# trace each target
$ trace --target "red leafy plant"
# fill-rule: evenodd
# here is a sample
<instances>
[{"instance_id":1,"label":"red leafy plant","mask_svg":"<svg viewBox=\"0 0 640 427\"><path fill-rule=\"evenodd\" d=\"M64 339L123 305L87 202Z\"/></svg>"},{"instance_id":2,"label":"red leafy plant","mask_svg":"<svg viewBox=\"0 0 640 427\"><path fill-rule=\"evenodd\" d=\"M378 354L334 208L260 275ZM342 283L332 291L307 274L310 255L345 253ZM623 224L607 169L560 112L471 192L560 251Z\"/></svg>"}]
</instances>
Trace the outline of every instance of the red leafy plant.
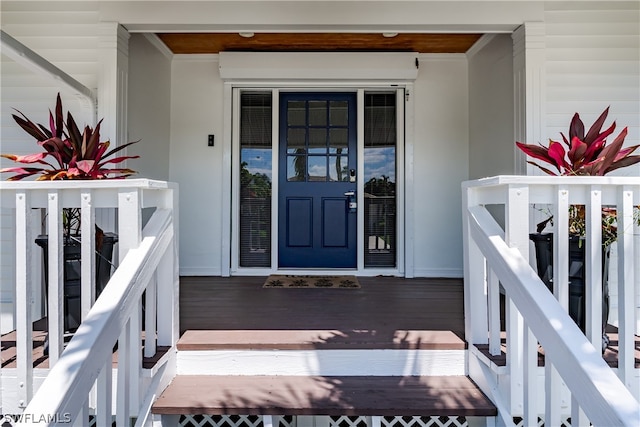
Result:
<instances>
[{"instance_id":1,"label":"red leafy plant","mask_svg":"<svg viewBox=\"0 0 640 427\"><path fill-rule=\"evenodd\" d=\"M631 155L640 145L622 148L627 132L627 126L623 129L611 144L607 144L606 138L615 132L616 125L614 121L605 131L601 131L609 112L608 106L585 134L585 127L577 112L573 115L570 125L568 138L561 132L563 142L550 140L547 147L540 145L528 144L516 142L517 146L529 156L548 163L557 169L558 173L531 161L527 161L550 175L569 175L602 176L614 170L632 165L640 162L640 155ZM602 207L602 239L603 245L608 246L617 239L617 212L615 208ZM575 236L586 236L585 205L570 205L569 210L569 234ZM537 233L542 232L547 225L554 220L551 216L537 225ZM640 224L640 206L634 208L634 220Z\"/></svg>"},{"instance_id":2,"label":"red leafy plant","mask_svg":"<svg viewBox=\"0 0 640 427\"><path fill-rule=\"evenodd\" d=\"M602 132L602 128L609 112L608 106L593 124L585 135L585 127L578 113L574 114L569 127L568 138L561 132L562 142L550 140L548 146L539 145L516 142L517 147L531 157L546 162L557 169L557 173L537 163L527 161L550 175L581 175L602 176L614 170L640 162L640 155L631 155L640 145L623 148L624 140L627 134L627 126L623 129L611 144L607 144L606 138L612 134L616 127L616 122L612 123L610 127Z\"/></svg>"},{"instance_id":3,"label":"red leafy plant","mask_svg":"<svg viewBox=\"0 0 640 427\"><path fill-rule=\"evenodd\" d=\"M0 173L15 173L7 179L14 181L29 177L37 176L36 180L87 180L117 178L122 178L132 175L136 171L126 168L111 168L116 165L128 159L138 158L140 156L128 156L112 157L113 155L138 141L128 142L109 151L110 141L100 141L100 120L94 129L87 125L81 133L71 113L67 112L67 119L65 123L61 98L58 92L55 113L50 111L48 127L41 124L36 124L29 119L21 112L16 110L20 115L12 115L17 124L37 141L44 151L37 153L25 155L0 154L0 156L11 160L15 162L34 166L25 167L21 166L0 169Z\"/></svg>"}]
</instances>

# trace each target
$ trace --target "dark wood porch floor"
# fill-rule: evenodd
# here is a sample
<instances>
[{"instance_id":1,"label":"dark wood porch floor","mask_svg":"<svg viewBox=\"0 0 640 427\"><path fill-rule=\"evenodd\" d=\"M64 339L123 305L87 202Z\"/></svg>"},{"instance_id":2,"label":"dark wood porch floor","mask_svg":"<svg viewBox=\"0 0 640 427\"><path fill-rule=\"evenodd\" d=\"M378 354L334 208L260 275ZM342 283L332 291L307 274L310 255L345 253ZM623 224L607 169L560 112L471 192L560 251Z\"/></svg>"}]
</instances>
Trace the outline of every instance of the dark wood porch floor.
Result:
<instances>
[{"instance_id":1,"label":"dark wood porch floor","mask_svg":"<svg viewBox=\"0 0 640 427\"><path fill-rule=\"evenodd\" d=\"M208 330L215 336L216 331L236 331L232 336L236 341L244 339L237 331L244 331L247 341L255 345L258 334L264 340L299 340L301 345L310 340L324 340L326 345L338 345L349 342L349 348L366 348L368 343L374 348L417 347L429 340L433 346L439 341L463 343L464 325L462 279L407 279L391 277L358 277L361 289L299 289L263 288L265 277L182 277L180 292L180 330L200 342L211 340L211 335L205 339L193 331ZM316 331L312 338L308 331ZM323 337L331 336L330 342Z\"/></svg>"}]
</instances>

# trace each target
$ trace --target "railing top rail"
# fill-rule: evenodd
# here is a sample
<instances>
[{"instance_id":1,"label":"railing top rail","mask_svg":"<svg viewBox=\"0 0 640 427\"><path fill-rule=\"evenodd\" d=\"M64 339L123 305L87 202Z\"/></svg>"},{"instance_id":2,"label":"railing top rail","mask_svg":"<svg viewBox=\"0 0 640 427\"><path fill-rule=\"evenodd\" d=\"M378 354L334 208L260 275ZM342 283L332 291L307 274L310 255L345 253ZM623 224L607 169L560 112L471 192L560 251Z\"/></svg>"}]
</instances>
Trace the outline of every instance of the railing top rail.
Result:
<instances>
[{"instance_id":1,"label":"railing top rail","mask_svg":"<svg viewBox=\"0 0 640 427\"><path fill-rule=\"evenodd\" d=\"M616 186L640 186L640 176L543 176L529 176L507 175L496 176L462 182L463 189L479 187L495 187L511 185L588 185L598 185L605 186L609 185Z\"/></svg>"},{"instance_id":2,"label":"railing top rail","mask_svg":"<svg viewBox=\"0 0 640 427\"><path fill-rule=\"evenodd\" d=\"M115 179L93 180L67 180L45 181L0 181L0 190L36 190L59 189L68 189L72 190L81 189L126 188L157 189L173 189L177 188L177 184L171 182L139 178L133 179Z\"/></svg>"}]
</instances>

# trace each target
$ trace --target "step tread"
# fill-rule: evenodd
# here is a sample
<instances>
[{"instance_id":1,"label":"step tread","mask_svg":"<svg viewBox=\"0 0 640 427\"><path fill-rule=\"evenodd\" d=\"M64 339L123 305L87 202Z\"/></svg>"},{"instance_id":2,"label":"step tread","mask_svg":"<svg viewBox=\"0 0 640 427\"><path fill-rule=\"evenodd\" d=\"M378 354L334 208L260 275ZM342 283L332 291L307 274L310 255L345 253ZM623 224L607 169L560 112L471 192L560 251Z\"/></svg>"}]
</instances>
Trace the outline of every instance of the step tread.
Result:
<instances>
[{"instance_id":1,"label":"step tread","mask_svg":"<svg viewBox=\"0 0 640 427\"><path fill-rule=\"evenodd\" d=\"M175 377L153 405L152 412L159 414L259 415L290 415L415 416L427 415L450 416L495 416L497 412L495 407L467 376L392 377L364 376L322 377L318 376L222 376L182 375Z\"/></svg>"},{"instance_id":2,"label":"step tread","mask_svg":"<svg viewBox=\"0 0 640 427\"><path fill-rule=\"evenodd\" d=\"M183 351L206 350L320 350L343 349L410 349L433 350L466 350L466 343L457 335L450 331L412 330L391 330L387 331L373 330L353 330L349 331L339 330L188 330L183 334L178 342L178 349Z\"/></svg>"}]
</instances>

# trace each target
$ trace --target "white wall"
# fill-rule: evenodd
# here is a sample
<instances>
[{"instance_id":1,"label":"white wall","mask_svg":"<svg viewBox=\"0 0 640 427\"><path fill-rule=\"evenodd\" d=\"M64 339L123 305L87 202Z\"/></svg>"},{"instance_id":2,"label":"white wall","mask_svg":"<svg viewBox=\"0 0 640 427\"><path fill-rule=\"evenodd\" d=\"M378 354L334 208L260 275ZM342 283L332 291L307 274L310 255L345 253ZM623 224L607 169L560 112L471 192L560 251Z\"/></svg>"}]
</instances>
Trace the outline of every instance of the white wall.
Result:
<instances>
[{"instance_id":1,"label":"white wall","mask_svg":"<svg viewBox=\"0 0 640 427\"><path fill-rule=\"evenodd\" d=\"M640 144L640 1L624 2L581 2L551 3L546 5L545 19L546 29L546 113L547 138L559 139L561 131L567 134L572 115L577 111L588 128L607 106L611 106L607 125L615 120L618 126L615 135L625 126L629 127L626 145ZM640 164L611 174L640 176Z\"/></svg>"},{"instance_id":2,"label":"white wall","mask_svg":"<svg viewBox=\"0 0 640 427\"><path fill-rule=\"evenodd\" d=\"M468 53L469 63L469 178L474 179L503 174L514 174L514 152L516 148L514 137L513 43L509 34L488 35Z\"/></svg>"},{"instance_id":3,"label":"white wall","mask_svg":"<svg viewBox=\"0 0 640 427\"><path fill-rule=\"evenodd\" d=\"M218 76L218 67L217 56L177 55L172 65L171 104L171 129L170 180L178 183L180 187L180 270L182 275L221 275L221 231L223 226L229 227L229 224L221 224L222 213L221 199L230 195L229 189L222 189L222 159L223 85ZM216 135L214 148L207 146L207 134Z\"/></svg>"},{"instance_id":4,"label":"white wall","mask_svg":"<svg viewBox=\"0 0 640 427\"><path fill-rule=\"evenodd\" d=\"M132 141L141 140L128 149L127 155L141 155L139 159L130 160L128 166L138 172L137 177L165 180L169 180L170 172L170 127L171 105L171 53L158 48L157 44L143 34L132 34L129 43L128 140Z\"/></svg>"},{"instance_id":5,"label":"white wall","mask_svg":"<svg viewBox=\"0 0 640 427\"><path fill-rule=\"evenodd\" d=\"M415 243L414 254L415 276L438 277L462 277L461 182L468 179L468 72L467 61L465 55L420 55L420 73L414 89L415 104L414 180L415 194L408 194L407 198L414 201L415 222L413 226Z\"/></svg>"}]
</instances>

